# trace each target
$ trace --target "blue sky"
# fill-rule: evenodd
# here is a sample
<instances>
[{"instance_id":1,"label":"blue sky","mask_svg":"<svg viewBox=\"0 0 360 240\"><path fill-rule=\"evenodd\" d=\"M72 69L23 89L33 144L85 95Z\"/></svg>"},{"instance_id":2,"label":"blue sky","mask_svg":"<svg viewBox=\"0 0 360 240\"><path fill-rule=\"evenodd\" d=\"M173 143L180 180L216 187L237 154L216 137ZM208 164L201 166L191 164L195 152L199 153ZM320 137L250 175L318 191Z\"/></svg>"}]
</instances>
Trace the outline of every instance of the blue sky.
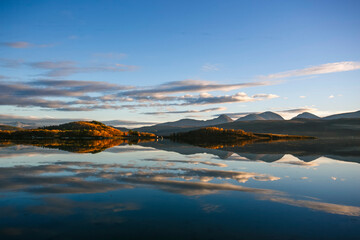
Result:
<instances>
[{"instance_id":1,"label":"blue sky","mask_svg":"<svg viewBox=\"0 0 360 240\"><path fill-rule=\"evenodd\" d=\"M304 111L309 111L322 116L334 113L359 110L360 106L360 14L360 1L44 1L28 1L2 0L0 4L0 83L0 113L3 117L22 116L65 118L86 118L100 120L120 120L161 122L188 117L206 120L224 112L236 117L249 112L275 111L288 118Z\"/></svg>"}]
</instances>

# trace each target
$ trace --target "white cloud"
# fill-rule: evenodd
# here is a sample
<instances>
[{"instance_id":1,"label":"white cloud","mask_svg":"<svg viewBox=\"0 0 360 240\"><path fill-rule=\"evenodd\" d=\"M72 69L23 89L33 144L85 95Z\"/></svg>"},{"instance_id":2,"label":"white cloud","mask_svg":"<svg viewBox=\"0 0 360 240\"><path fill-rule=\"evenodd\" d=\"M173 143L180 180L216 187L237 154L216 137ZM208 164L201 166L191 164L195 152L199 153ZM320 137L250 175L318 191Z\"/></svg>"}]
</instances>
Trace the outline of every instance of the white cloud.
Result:
<instances>
[{"instance_id":1,"label":"white cloud","mask_svg":"<svg viewBox=\"0 0 360 240\"><path fill-rule=\"evenodd\" d=\"M300 69L287 71L274 74L271 74L264 76L259 77L262 79L276 79L294 77L302 76L315 75L332 73L339 72L351 71L360 69L360 62L346 61L341 62L329 63L316 66L312 66L307 68Z\"/></svg>"},{"instance_id":2,"label":"white cloud","mask_svg":"<svg viewBox=\"0 0 360 240\"><path fill-rule=\"evenodd\" d=\"M203 70L201 71L208 72L215 71L219 71L219 69L218 64L213 64L207 63L203 65L201 69Z\"/></svg>"},{"instance_id":3,"label":"white cloud","mask_svg":"<svg viewBox=\"0 0 360 240\"><path fill-rule=\"evenodd\" d=\"M253 94L253 98L266 98L268 99L276 98L280 97L274 94L255 94L254 96Z\"/></svg>"},{"instance_id":4,"label":"white cloud","mask_svg":"<svg viewBox=\"0 0 360 240\"><path fill-rule=\"evenodd\" d=\"M306 96L299 96L299 98L306 98Z\"/></svg>"},{"instance_id":5,"label":"white cloud","mask_svg":"<svg viewBox=\"0 0 360 240\"><path fill-rule=\"evenodd\" d=\"M201 94L198 96L191 96L185 97L184 95L181 99L181 100L186 101L181 105L196 105L217 104L231 103L244 102L251 102L264 100L269 99L277 98L280 97L274 94L257 94L250 96L243 92L239 92L237 93L232 95L228 95L214 96L209 94L203 95L205 94Z\"/></svg>"},{"instance_id":6,"label":"white cloud","mask_svg":"<svg viewBox=\"0 0 360 240\"><path fill-rule=\"evenodd\" d=\"M334 95L331 95L327 98L331 99L335 97Z\"/></svg>"}]
</instances>

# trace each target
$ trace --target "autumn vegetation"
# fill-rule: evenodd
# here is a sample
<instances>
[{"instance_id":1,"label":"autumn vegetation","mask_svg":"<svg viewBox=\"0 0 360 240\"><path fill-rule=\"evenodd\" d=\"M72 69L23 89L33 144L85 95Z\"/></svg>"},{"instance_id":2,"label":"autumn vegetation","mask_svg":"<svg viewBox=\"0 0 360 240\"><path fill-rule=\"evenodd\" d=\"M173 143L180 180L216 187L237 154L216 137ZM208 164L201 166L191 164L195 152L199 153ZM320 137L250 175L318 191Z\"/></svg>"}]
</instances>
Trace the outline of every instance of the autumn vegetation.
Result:
<instances>
[{"instance_id":1,"label":"autumn vegetation","mask_svg":"<svg viewBox=\"0 0 360 240\"><path fill-rule=\"evenodd\" d=\"M138 139L136 138L147 139L156 138L156 134L142 132L132 131L125 132L96 121L80 121L76 122L72 122L55 126L51 126L43 127L35 129L23 129L14 131L10 130L0 130L0 139L52 139L56 138L63 139L110 139L114 138L125 139Z\"/></svg>"}]
</instances>

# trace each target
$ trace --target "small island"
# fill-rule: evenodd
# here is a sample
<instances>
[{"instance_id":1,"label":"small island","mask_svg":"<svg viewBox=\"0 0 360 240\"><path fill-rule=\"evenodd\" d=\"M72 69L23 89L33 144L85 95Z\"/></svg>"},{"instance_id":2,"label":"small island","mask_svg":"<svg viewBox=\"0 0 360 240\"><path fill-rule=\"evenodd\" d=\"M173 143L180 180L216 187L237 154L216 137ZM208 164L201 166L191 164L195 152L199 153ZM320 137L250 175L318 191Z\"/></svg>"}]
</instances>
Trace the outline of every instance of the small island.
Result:
<instances>
[{"instance_id":1,"label":"small island","mask_svg":"<svg viewBox=\"0 0 360 240\"><path fill-rule=\"evenodd\" d=\"M212 147L220 145L223 146L225 145L230 146L250 144L256 142L282 141L293 140L298 140L315 139L315 137L308 136L290 135L280 134L262 133L258 133L246 132L242 130L226 129L214 127L207 127L187 132L183 132L171 134L169 137L171 140L176 141L188 143L195 145L206 147Z\"/></svg>"},{"instance_id":2,"label":"small island","mask_svg":"<svg viewBox=\"0 0 360 240\"><path fill-rule=\"evenodd\" d=\"M73 122L62 124L55 126L50 126L42 127L35 129L26 129L4 130L0 130L0 139L30 140L43 139L82 139L86 140L93 139L126 139L130 140L143 139L156 139L157 137L155 134L143 132L139 132L130 130L126 132L104 124L100 122L96 121L76 121L78 122Z\"/></svg>"}]
</instances>

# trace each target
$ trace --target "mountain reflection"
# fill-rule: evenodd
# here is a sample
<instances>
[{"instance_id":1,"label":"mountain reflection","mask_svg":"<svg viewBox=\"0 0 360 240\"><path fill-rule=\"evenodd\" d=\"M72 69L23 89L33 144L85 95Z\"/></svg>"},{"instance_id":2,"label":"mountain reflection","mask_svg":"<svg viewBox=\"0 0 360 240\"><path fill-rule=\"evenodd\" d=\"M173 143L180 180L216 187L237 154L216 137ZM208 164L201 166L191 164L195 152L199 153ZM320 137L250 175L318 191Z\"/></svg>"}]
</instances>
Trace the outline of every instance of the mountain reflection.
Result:
<instances>
[{"instance_id":1,"label":"mountain reflection","mask_svg":"<svg viewBox=\"0 0 360 240\"><path fill-rule=\"evenodd\" d=\"M128 151L142 151L161 150L169 152L175 152L184 155L192 155L202 153L214 155L221 159L238 160L244 160L285 163L303 165L312 165L307 163L311 162L323 156L334 159L352 162L360 162L360 140L356 139L344 141L334 140L323 140L277 141L242 141L238 144L232 145L227 144L207 145L205 143L200 146L166 140L161 141L153 140L130 141L119 139L105 139L101 140L45 140L23 141L0 141L0 158L5 157L21 155L50 154L56 150L60 150L75 153L90 153L95 154L106 150L113 153L120 153ZM284 159L285 154L292 155L296 158L289 161L288 157ZM131 148L128 146L139 146Z\"/></svg>"},{"instance_id":2,"label":"mountain reflection","mask_svg":"<svg viewBox=\"0 0 360 240\"><path fill-rule=\"evenodd\" d=\"M266 162L274 162L283 158L285 154L290 154L303 161L307 162L315 160L320 157L323 156L334 159L353 162L360 162L360 139L355 139L343 141L339 140L327 139L322 140L316 139L318 140L280 141L242 141L235 145L223 144L211 145L201 144L201 146L169 141L141 142L138 144L145 147L150 147L161 150L179 153L183 155L188 155L200 153L206 153L215 155L222 159L235 159L234 154L238 155L247 160L251 160L255 161L260 160Z\"/></svg>"},{"instance_id":3,"label":"mountain reflection","mask_svg":"<svg viewBox=\"0 0 360 240\"><path fill-rule=\"evenodd\" d=\"M323 156L329 158L345 161L354 162L360 162L360 140L335 141L333 140L315 140L287 141L247 142L240 145L231 146L227 145L222 145L203 147L182 143L165 140L163 141L157 141L151 140L130 142L126 140L116 139L105 139L103 140L83 140L79 141L71 140L67 140L15 141L4 141L0 142L0 158L8 157L25 156L29 156L41 154L52 154L55 150L60 150L75 153L90 153L95 154L106 150L113 153L121 153L135 151L142 151L161 150L169 152L175 152L186 156L202 153L206 153L216 156L221 159L271 162L296 165L301 166L316 166L315 160ZM192 161L191 164L204 164L204 161ZM227 165L223 163L211 164L220 167ZM157 159L158 163L162 159ZM154 161L156 159L147 159Z\"/></svg>"}]
</instances>

